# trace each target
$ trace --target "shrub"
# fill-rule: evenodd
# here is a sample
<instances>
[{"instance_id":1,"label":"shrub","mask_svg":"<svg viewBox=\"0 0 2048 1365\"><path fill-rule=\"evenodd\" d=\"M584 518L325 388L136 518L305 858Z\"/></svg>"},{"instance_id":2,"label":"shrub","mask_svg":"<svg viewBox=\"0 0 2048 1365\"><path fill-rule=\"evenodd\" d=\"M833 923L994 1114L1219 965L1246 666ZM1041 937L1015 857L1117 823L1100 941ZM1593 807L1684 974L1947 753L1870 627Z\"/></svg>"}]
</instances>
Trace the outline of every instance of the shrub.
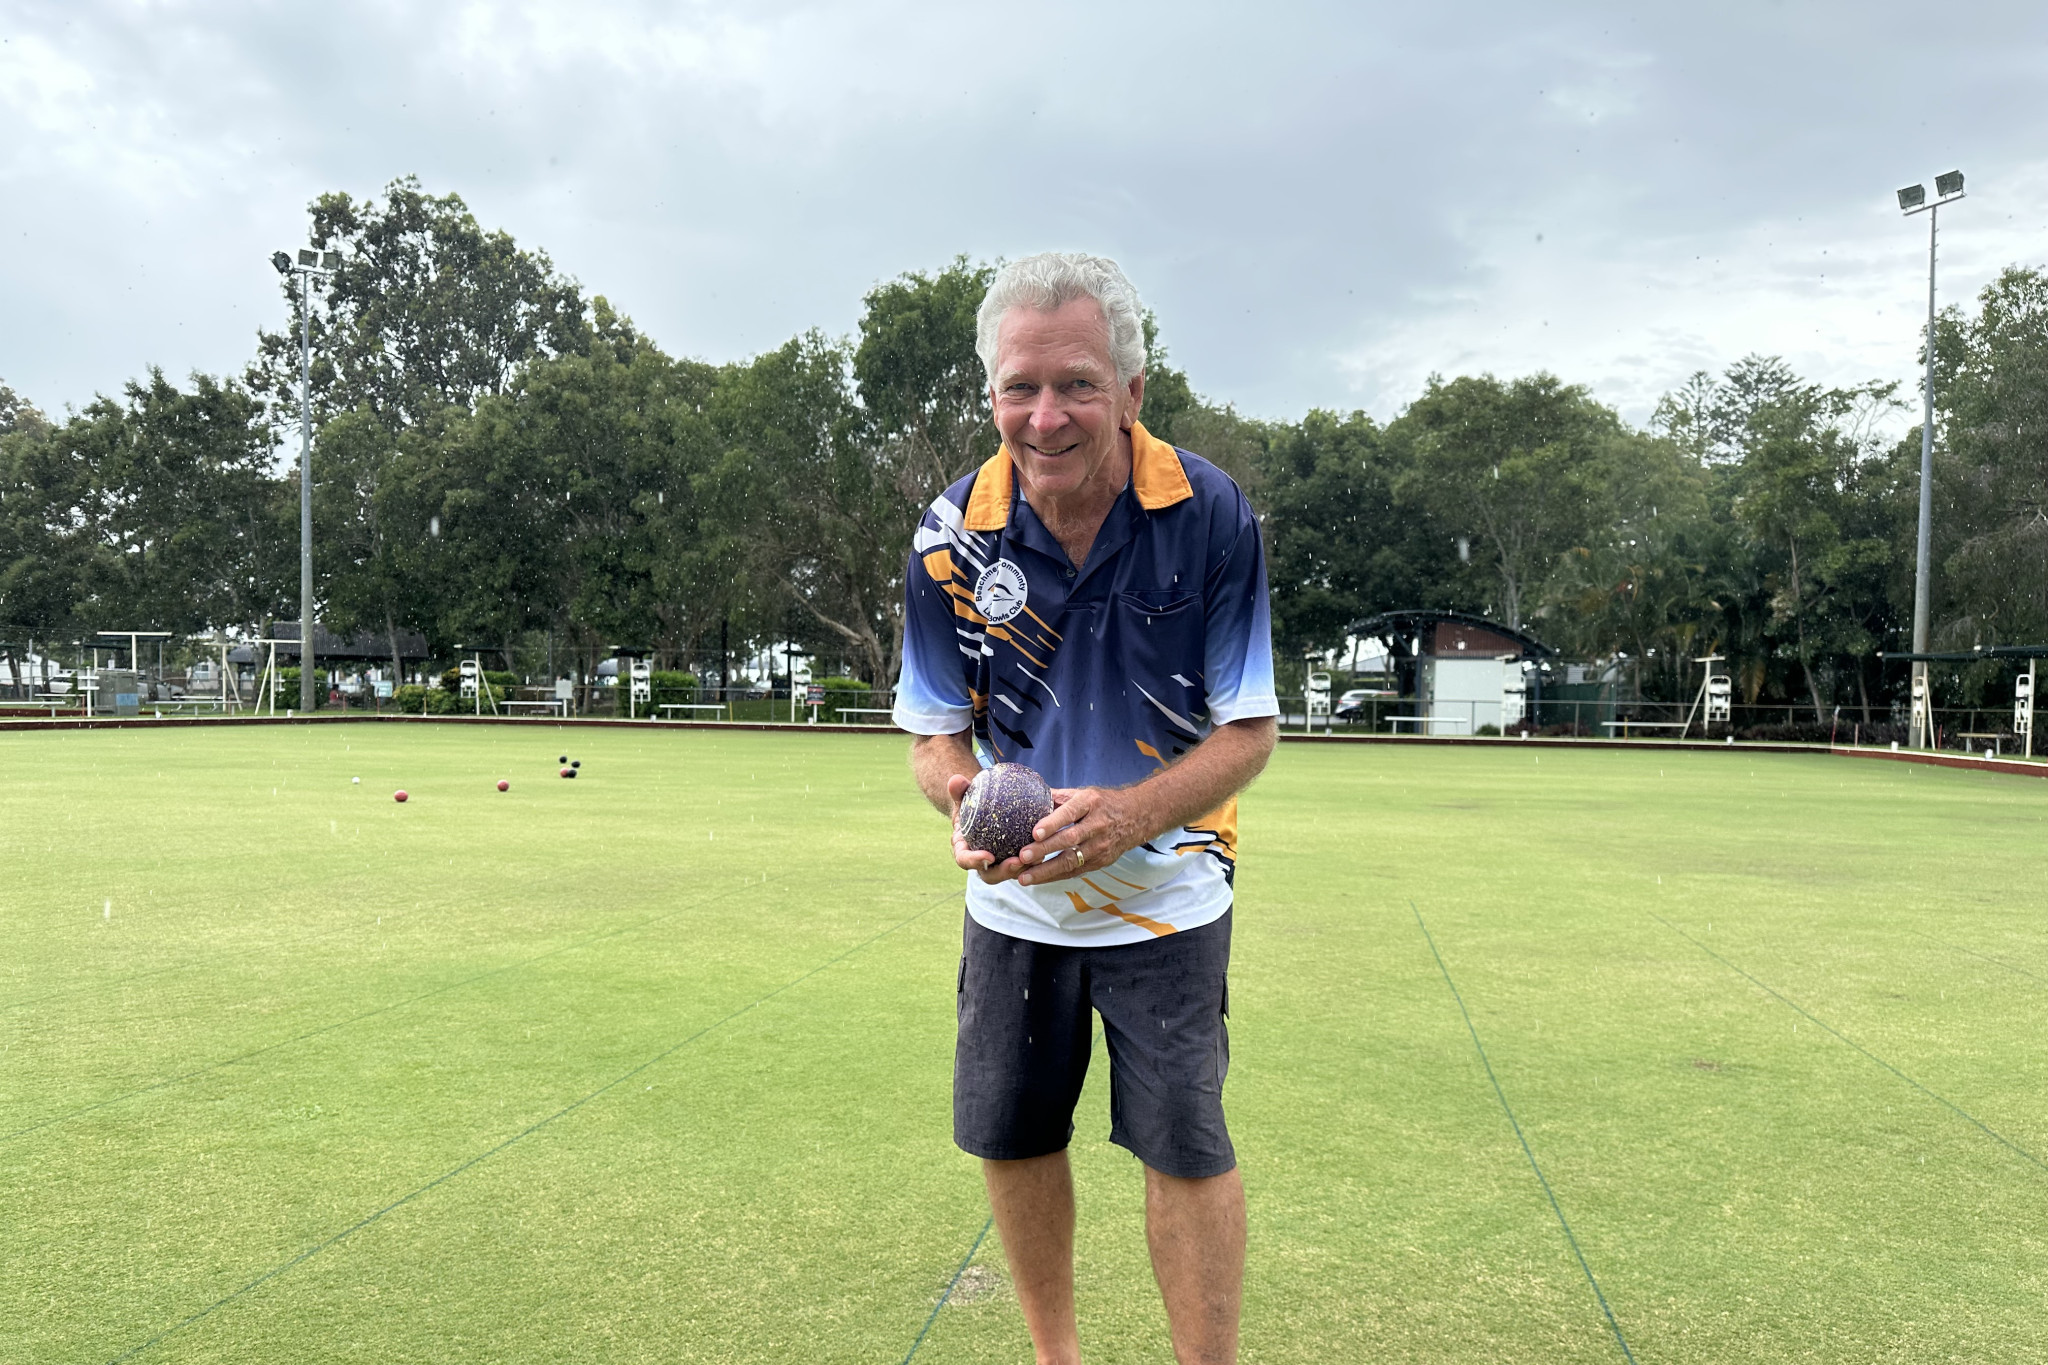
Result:
<instances>
[{"instance_id":1,"label":"shrub","mask_svg":"<svg viewBox=\"0 0 2048 1365\"><path fill-rule=\"evenodd\" d=\"M1475 736L1484 737L1499 737L1501 733L1500 727L1491 723L1478 726L1474 732Z\"/></svg>"},{"instance_id":2,"label":"shrub","mask_svg":"<svg viewBox=\"0 0 2048 1365\"><path fill-rule=\"evenodd\" d=\"M461 676L459 667L451 667L439 676L440 687L425 689L424 711L427 715L474 714L476 701L460 696ZM486 670L483 674L483 686L488 690L483 709L488 712L494 702L504 702L517 681L516 674Z\"/></svg>"},{"instance_id":3,"label":"shrub","mask_svg":"<svg viewBox=\"0 0 2048 1365\"><path fill-rule=\"evenodd\" d=\"M856 678L835 676L813 679L813 685L824 687L826 695L824 704L819 707L820 722L835 722L843 720L864 720L868 717L843 717L840 707L872 707L878 704L875 699L880 695L866 682Z\"/></svg>"},{"instance_id":4,"label":"shrub","mask_svg":"<svg viewBox=\"0 0 2048 1365\"><path fill-rule=\"evenodd\" d=\"M429 689L422 685L408 684L395 689L392 701L395 709L402 713L413 714L426 714Z\"/></svg>"},{"instance_id":5,"label":"shrub","mask_svg":"<svg viewBox=\"0 0 2048 1365\"><path fill-rule=\"evenodd\" d=\"M699 679L694 673L674 670L654 670L650 675L651 691L650 706L656 708L663 704L690 704L698 701Z\"/></svg>"}]
</instances>

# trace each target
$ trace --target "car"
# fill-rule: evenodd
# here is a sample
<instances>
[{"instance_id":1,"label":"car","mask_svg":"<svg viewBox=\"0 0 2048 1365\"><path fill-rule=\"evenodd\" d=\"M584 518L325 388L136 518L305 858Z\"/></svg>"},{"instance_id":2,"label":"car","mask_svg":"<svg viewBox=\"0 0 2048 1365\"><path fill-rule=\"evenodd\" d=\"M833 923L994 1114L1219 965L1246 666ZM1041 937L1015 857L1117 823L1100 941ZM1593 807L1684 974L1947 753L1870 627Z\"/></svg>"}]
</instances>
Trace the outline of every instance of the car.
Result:
<instances>
[{"instance_id":1,"label":"car","mask_svg":"<svg viewBox=\"0 0 2048 1365\"><path fill-rule=\"evenodd\" d=\"M1348 690L1342 693L1333 709L1335 719L1354 721L1368 718L1369 712L1366 702L1373 699L1395 699L1399 694L1389 689L1368 689L1360 688Z\"/></svg>"}]
</instances>

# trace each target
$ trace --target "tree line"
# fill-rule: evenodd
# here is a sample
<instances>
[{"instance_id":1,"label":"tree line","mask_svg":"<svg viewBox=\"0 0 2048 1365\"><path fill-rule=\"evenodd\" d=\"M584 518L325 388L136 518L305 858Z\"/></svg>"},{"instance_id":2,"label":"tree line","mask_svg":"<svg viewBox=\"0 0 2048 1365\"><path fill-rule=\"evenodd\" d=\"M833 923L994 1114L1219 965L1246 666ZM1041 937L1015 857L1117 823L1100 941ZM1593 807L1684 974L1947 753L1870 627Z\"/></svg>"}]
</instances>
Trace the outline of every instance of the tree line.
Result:
<instances>
[{"instance_id":1,"label":"tree line","mask_svg":"<svg viewBox=\"0 0 2048 1365\"><path fill-rule=\"evenodd\" d=\"M310 242L343 260L314 290L310 320L316 588L325 627L342 634L424 634L437 657L484 646L519 671L590 669L616 645L653 648L659 665L717 673L750 648L785 639L887 688L899 656L901 575L919 509L996 447L974 343L974 315L994 268L963 258L875 286L850 337L810 331L752 359L720 365L669 356L602 296L588 297L542 253L479 224L461 200L401 179L376 199L327 194L311 205ZM1245 486L1267 533L1278 659L1289 683L1307 656L1343 647L1349 625L1382 610L1442 606L1524 628L1578 661L1623 661L1627 688L1648 699L1689 696L1695 655L1727 655L1739 698L1886 720L1905 677L1873 656L1910 638L1919 441L1906 398L1891 384L1824 387L1761 355L1684 381L1640 428L1555 375L1435 377L1394 420L1320 409L1293 421L1256 420L1202 397L1155 337L1142 419L1159 436L1216 460ZM115 625L194 634L297 618L296 438L300 407L299 297L286 281L280 329L262 333L244 375L173 381L157 370L56 419L0 386L0 638L68 639ZM1934 636L1937 648L2048 641L2048 271L2015 267L1937 323ZM2000 701L2008 669L1970 664L1944 678L1971 704Z\"/></svg>"}]
</instances>

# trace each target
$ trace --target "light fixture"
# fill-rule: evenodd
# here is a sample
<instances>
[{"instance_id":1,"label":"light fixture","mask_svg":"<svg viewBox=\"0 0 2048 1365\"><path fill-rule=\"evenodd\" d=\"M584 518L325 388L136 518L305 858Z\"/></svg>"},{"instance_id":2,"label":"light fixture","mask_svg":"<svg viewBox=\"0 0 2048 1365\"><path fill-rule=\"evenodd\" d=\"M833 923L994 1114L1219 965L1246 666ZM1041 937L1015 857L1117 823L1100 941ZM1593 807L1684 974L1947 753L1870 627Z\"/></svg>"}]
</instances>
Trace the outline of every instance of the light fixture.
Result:
<instances>
[{"instance_id":1,"label":"light fixture","mask_svg":"<svg viewBox=\"0 0 2048 1365\"><path fill-rule=\"evenodd\" d=\"M1964 176L1959 170L1938 175L1935 180L1935 187L1938 195L1945 198L1962 193L1964 186Z\"/></svg>"},{"instance_id":2,"label":"light fixture","mask_svg":"<svg viewBox=\"0 0 2048 1365\"><path fill-rule=\"evenodd\" d=\"M1897 190L1897 194L1899 206L1902 211L1909 211L1924 204L1926 197L1924 185L1917 184Z\"/></svg>"},{"instance_id":3,"label":"light fixture","mask_svg":"<svg viewBox=\"0 0 2048 1365\"><path fill-rule=\"evenodd\" d=\"M322 251L321 256L321 264L324 269L332 270L340 267L342 263L342 254L338 251Z\"/></svg>"},{"instance_id":4,"label":"light fixture","mask_svg":"<svg viewBox=\"0 0 2048 1365\"><path fill-rule=\"evenodd\" d=\"M286 252L278 251L273 254L270 259L275 269L281 274L288 274L292 267L292 259Z\"/></svg>"},{"instance_id":5,"label":"light fixture","mask_svg":"<svg viewBox=\"0 0 2048 1365\"><path fill-rule=\"evenodd\" d=\"M298 249L298 264L305 267L317 267L319 263L317 251L309 249Z\"/></svg>"}]
</instances>

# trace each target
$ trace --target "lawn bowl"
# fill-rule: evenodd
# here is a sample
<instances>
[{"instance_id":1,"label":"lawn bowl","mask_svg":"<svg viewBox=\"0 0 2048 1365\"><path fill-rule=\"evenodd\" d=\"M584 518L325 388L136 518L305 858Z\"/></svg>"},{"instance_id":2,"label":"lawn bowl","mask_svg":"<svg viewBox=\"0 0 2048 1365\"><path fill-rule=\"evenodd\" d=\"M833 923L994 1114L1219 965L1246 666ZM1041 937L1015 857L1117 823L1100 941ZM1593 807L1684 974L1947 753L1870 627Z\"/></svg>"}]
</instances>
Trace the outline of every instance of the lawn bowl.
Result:
<instances>
[{"instance_id":1,"label":"lawn bowl","mask_svg":"<svg viewBox=\"0 0 2048 1365\"><path fill-rule=\"evenodd\" d=\"M409 800L409 795L407 791L401 789L394 792L394 801L398 803L404 803Z\"/></svg>"},{"instance_id":2,"label":"lawn bowl","mask_svg":"<svg viewBox=\"0 0 2048 1365\"><path fill-rule=\"evenodd\" d=\"M970 848L992 854L998 864L1013 857L1032 840L1032 828L1055 808L1048 785L1034 769L1019 763L1000 763L978 773L962 798L958 823L960 835Z\"/></svg>"},{"instance_id":3,"label":"lawn bowl","mask_svg":"<svg viewBox=\"0 0 2048 1365\"><path fill-rule=\"evenodd\" d=\"M509 781L505 780L499 780L496 785L499 792L504 792L509 790Z\"/></svg>"}]
</instances>

